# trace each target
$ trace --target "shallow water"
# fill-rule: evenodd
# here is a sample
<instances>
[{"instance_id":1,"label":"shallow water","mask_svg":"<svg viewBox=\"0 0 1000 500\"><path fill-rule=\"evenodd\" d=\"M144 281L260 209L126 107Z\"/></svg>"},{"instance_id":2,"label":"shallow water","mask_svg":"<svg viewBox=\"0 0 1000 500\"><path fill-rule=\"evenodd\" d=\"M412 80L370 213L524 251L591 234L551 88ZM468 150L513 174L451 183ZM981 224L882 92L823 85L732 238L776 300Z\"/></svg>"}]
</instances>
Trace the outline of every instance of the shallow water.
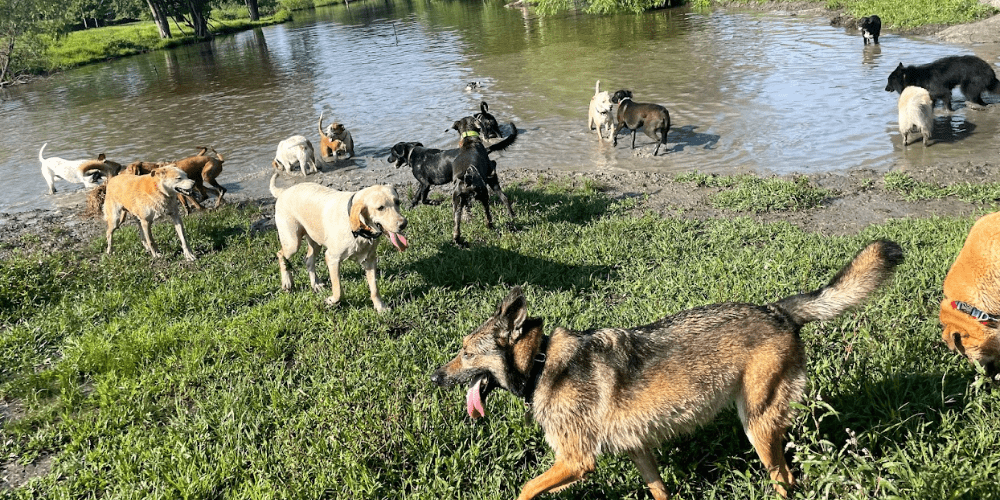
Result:
<instances>
[{"instance_id":1,"label":"shallow water","mask_svg":"<svg viewBox=\"0 0 1000 500\"><path fill-rule=\"evenodd\" d=\"M384 160L394 142L418 140L431 147L453 148L458 135L448 129L454 120L476 111L482 99L502 124L515 122L521 134L517 144L499 156L500 171L506 166L577 171L611 169L715 172L814 173L858 168L919 168L944 158L995 150L1000 138L1000 106L969 111L956 91L957 111L949 115L938 109L934 132L940 142L925 150L919 143L903 150L896 127L896 94L884 92L887 76L898 63L921 64L946 55L973 53L1000 67L1000 48L949 44L931 39L882 34L880 46L864 46L857 30L831 27L826 17L672 9L639 15L593 16L571 14L543 19L491 0L484 2L384 3L328 8L297 16L293 22L218 38L211 42L85 67L2 92L0 111L6 133L0 136L0 171L7 187L0 194L0 213L78 204L84 199L81 186L56 180L59 193L50 197L39 171L38 148L47 141L46 155L80 160L103 152L117 162L172 160L195 154L197 146L211 145L227 159L220 181L233 195L264 196L276 144L290 135L304 134L318 145L316 122L321 111L343 123L354 133L358 168L391 169ZM632 89L638 102L656 102L669 108L672 120L667 154L649 158L654 142L640 132L634 152L623 132L617 148L601 144L586 126L588 104L598 78L604 90ZM465 91L468 81L483 82L480 90Z\"/></svg>"}]
</instances>

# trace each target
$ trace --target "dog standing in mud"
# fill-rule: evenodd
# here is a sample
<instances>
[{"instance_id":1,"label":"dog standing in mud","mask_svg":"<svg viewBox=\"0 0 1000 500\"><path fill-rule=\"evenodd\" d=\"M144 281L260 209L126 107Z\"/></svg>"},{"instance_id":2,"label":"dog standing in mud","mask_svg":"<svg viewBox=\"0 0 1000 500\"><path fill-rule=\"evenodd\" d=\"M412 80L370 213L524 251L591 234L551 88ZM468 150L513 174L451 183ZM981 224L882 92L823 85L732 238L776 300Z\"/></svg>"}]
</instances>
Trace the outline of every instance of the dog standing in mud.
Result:
<instances>
[{"instance_id":1,"label":"dog standing in mud","mask_svg":"<svg viewBox=\"0 0 1000 500\"><path fill-rule=\"evenodd\" d=\"M603 452L626 452L638 468L656 500L665 500L668 495L657 466L655 451L663 440L689 433L710 420L734 400L745 431L782 497L795 482L784 458L783 436L790 422L790 403L800 398L806 383L806 355L798 332L807 322L832 319L851 307L859 305L888 278L903 256L900 246L888 241L875 241L866 247L824 287L812 292L791 296L765 306L733 303L713 304L684 311L635 329L606 328L579 332L557 327L550 337L543 333L543 319L528 317L526 299L517 287L500 304L495 314L463 340L459 355L432 374L432 382L443 387L468 383L467 412L473 419L484 415L486 398L494 388L503 388L526 401L556 456L551 468L525 485L518 499L525 500L567 487L595 469L597 457Z\"/></svg>"},{"instance_id":2,"label":"dog standing in mud","mask_svg":"<svg viewBox=\"0 0 1000 500\"><path fill-rule=\"evenodd\" d=\"M652 156L657 156L660 146L667 143L667 137L670 127L670 118L668 110L661 105L649 103L637 103L632 100L632 92L624 89L615 92L611 98L611 102L618 105L616 120L617 124L613 132L613 146L617 146L617 138L620 131L624 128L628 128L632 133L632 139L631 148L634 149L637 130L641 127L647 136L658 141Z\"/></svg>"},{"instance_id":3,"label":"dog standing in mud","mask_svg":"<svg viewBox=\"0 0 1000 500\"><path fill-rule=\"evenodd\" d=\"M83 184L86 189L97 186L102 177L106 179L118 174L122 168L120 164L107 160L103 153L98 156L96 160L67 160L57 157L44 158L43 153L47 143L41 146L38 156L41 167L41 172L46 183L50 194L55 194L57 191L54 184L55 179L62 179L72 183Z\"/></svg>"},{"instance_id":4,"label":"dog standing in mud","mask_svg":"<svg viewBox=\"0 0 1000 500\"><path fill-rule=\"evenodd\" d=\"M978 57L970 55L944 57L928 64L916 66L904 66L901 62L888 78L885 91L902 93L907 86L919 86L928 90L933 101L941 100L947 110L954 111L952 104L952 89L958 86L968 102L983 107L988 105L982 98L982 93L988 91L995 94L1000 94L1000 82L990 64Z\"/></svg>"},{"instance_id":5,"label":"dog standing in mud","mask_svg":"<svg viewBox=\"0 0 1000 500\"><path fill-rule=\"evenodd\" d=\"M588 113L588 125L591 130L596 130L600 142L604 143L604 138L605 128L610 134L614 129L613 117L611 113L613 107L609 92L600 90L600 80L597 80L595 87L595 92L590 102Z\"/></svg>"},{"instance_id":6,"label":"dog standing in mud","mask_svg":"<svg viewBox=\"0 0 1000 500\"><path fill-rule=\"evenodd\" d=\"M933 123L934 119L933 112L933 102L928 91L922 87L907 86L901 94L898 101L898 126L903 142L904 147L910 144L914 129L918 130L922 136L924 147L928 146L932 138Z\"/></svg>"}]
</instances>

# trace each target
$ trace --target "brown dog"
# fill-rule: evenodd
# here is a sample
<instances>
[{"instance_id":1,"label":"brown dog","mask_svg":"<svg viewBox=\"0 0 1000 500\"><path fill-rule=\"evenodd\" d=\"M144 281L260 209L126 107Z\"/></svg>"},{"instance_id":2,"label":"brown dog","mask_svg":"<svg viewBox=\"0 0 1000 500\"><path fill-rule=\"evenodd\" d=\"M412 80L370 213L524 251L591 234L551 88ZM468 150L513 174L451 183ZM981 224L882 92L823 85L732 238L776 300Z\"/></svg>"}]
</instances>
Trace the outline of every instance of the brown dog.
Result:
<instances>
[{"instance_id":1,"label":"brown dog","mask_svg":"<svg viewBox=\"0 0 1000 500\"><path fill-rule=\"evenodd\" d=\"M318 129L321 139L320 150L320 154L324 161L331 160L336 160L349 158L354 156L354 145L351 133L340 122L334 122L330 124L325 132L322 125L324 113L322 111L318 124Z\"/></svg>"},{"instance_id":2,"label":"brown dog","mask_svg":"<svg viewBox=\"0 0 1000 500\"><path fill-rule=\"evenodd\" d=\"M432 382L442 387L468 383L467 412L473 419L485 415L486 396L499 387L523 398L544 431L546 441L554 449L555 462L549 470L525 484L518 500L529 500L545 492L561 490L595 470L599 454L625 451L636 465L656 500L665 500L668 493L658 470L656 450L663 440L681 436L712 420L721 410L734 402L745 432L782 496L795 481L784 459L784 435L791 419L791 404L800 398L806 384L806 354L798 332L808 322L831 319L861 303L887 279L902 258L901 247L886 240L869 244L824 287L812 292L790 296L767 305L723 303L686 310L637 328L603 328L580 332L557 327L549 337L544 334L542 319L527 317L527 302L520 288L514 288L493 315L463 339L459 354L432 375Z\"/></svg>"},{"instance_id":3,"label":"brown dog","mask_svg":"<svg viewBox=\"0 0 1000 500\"><path fill-rule=\"evenodd\" d=\"M107 183L104 205L104 215L107 226L107 246L106 253L112 253L112 235L130 212L138 218L140 226L140 237L144 246L154 258L160 256L152 237L150 227L154 219L158 216L166 214L171 216L186 259L192 262L196 258L187 243L178 209L177 193L189 194L195 183L181 170L171 165L167 165L156 170L148 175L137 176L126 173L110 178Z\"/></svg>"},{"instance_id":4,"label":"brown dog","mask_svg":"<svg viewBox=\"0 0 1000 500\"><path fill-rule=\"evenodd\" d=\"M174 162L175 166L183 171L194 183L203 200L208 200L208 191L212 191L217 197L215 208L220 205L227 190L216 181L223 169L224 157L213 149L202 146L198 155L182 159ZM192 197L188 198L199 211L204 208L199 202ZM209 148L217 157L206 155ZM205 183L211 184L214 188L206 188Z\"/></svg>"},{"instance_id":5,"label":"brown dog","mask_svg":"<svg viewBox=\"0 0 1000 500\"><path fill-rule=\"evenodd\" d=\"M943 326L942 338L951 350L960 353L972 363L982 365L992 382L1000 382L1000 311L1000 212L985 215L974 224L962 248L944 281L944 298L940 305L939 319Z\"/></svg>"},{"instance_id":6,"label":"brown dog","mask_svg":"<svg viewBox=\"0 0 1000 500\"><path fill-rule=\"evenodd\" d=\"M622 128L629 128L632 133L632 141L631 148L634 149L637 130L641 127L647 136L658 141L652 156L657 156L660 146L667 143L667 135L670 128L670 119L668 110L659 104L639 103L632 101L632 92L628 90L619 90L612 95L611 102L618 105L617 116L616 114L617 124L613 133L613 146L617 146L617 137ZM656 132L660 132L657 138Z\"/></svg>"}]
</instances>

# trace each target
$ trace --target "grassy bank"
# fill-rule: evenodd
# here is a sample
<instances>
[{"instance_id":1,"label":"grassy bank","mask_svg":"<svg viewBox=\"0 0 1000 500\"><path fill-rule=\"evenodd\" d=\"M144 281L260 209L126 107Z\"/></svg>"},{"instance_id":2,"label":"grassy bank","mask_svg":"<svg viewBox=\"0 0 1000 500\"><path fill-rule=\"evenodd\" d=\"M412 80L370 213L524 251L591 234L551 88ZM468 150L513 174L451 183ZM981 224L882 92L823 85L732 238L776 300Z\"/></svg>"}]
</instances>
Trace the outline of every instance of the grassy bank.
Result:
<instances>
[{"instance_id":1,"label":"grassy bank","mask_svg":"<svg viewBox=\"0 0 1000 500\"><path fill-rule=\"evenodd\" d=\"M765 302L821 286L869 240L886 237L902 244L907 258L890 284L864 308L804 329L811 381L790 433L790 456L804 498L1000 498L995 476L1000 460L1000 433L995 432L1000 394L973 383L975 370L941 345L936 314L942 281L974 218L899 220L847 237L823 237L783 224L764 225L742 218L696 221L635 214L635 199L613 202L590 185L575 190L552 182L530 189L515 187L507 191L518 210L518 233L485 231L480 210L463 228L472 248L463 251L450 245L450 209L445 205L408 211L410 249L403 254L382 245L380 289L392 312L375 314L358 265L343 266L344 300L334 310L323 307L325 295L308 291L300 258L294 260L295 291L278 292L275 232L250 232L260 209L231 206L186 218L187 237L200 260L186 263L169 224L157 223L154 233L168 257L152 261L140 246L134 226L118 231L115 255L102 256L103 240L95 239L81 252L17 252L0 270L0 392L11 417L0 429L0 461L52 464L52 470L26 485L0 495L11 498L513 498L523 483L546 469L553 459L536 424L525 422L523 405L506 393L497 393L488 401L488 417L472 423L465 414L463 389L441 390L430 385L429 374L458 350L460 338L481 322L513 285L525 286L531 314L546 318L546 328L639 325L685 308L721 301ZM732 410L700 433L664 444L659 464L669 490L687 498L760 498L772 495L765 475ZM550 498L642 498L644 483L626 456L604 456L592 478Z\"/></svg>"},{"instance_id":2,"label":"grassy bank","mask_svg":"<svg viewBox=\"0 0 1000 500\"><path fill-rule=\"evenodd\" d=\"M859 18L875 14L880 16L884 28L899 29L908 29L931 25L951 25L971 22L983 19L999 12L995 8L982 4L976 0L908 0L904 2L893 0L804 0L831 9L843 10L850 17ZM752 6L768 3L803 3L803 0L692 0L692 4L702 7L720 4L735 6L743 5Z\"/></svg>"}]
</instances>

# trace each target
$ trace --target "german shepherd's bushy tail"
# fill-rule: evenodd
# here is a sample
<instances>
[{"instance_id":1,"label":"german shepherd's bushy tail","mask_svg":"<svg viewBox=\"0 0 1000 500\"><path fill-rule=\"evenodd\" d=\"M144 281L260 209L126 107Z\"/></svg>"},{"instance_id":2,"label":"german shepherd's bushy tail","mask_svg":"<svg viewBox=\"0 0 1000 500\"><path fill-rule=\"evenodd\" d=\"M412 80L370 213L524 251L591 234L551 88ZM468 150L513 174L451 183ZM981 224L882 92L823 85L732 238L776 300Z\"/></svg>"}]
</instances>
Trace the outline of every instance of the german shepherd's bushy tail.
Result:
<instances>
[{"instance_id":1,"label":"german shepherd's bushy tail","mask_svg":"<svg viewBox=\"0 0 1000 500\"><path fill-rule=\"evenodd\" d=\"M498 142L487 147L487 150L490 152L500 151L504 150L515 142L517 138L518 133L516 125L511 121L510 126L512 129L512 133L506 138Z\"/></svg>"},{"instance_id":2,"label":"german shepherd's bushy tail","mask_svg":"<svg viewBox=\"0 0 1000 500\"><path fill-rule=\"evenodd\" d=\"M800 326L813 321L833 319L848 309L860 304L874 291L891 276L895 267L903 261L903 252L898 244L885 240L879 240L870 244L859 252L850 263L841 270L826 286L814 291L785 298L772 304L788 314Z\"/></svg>"}]
</instances>

